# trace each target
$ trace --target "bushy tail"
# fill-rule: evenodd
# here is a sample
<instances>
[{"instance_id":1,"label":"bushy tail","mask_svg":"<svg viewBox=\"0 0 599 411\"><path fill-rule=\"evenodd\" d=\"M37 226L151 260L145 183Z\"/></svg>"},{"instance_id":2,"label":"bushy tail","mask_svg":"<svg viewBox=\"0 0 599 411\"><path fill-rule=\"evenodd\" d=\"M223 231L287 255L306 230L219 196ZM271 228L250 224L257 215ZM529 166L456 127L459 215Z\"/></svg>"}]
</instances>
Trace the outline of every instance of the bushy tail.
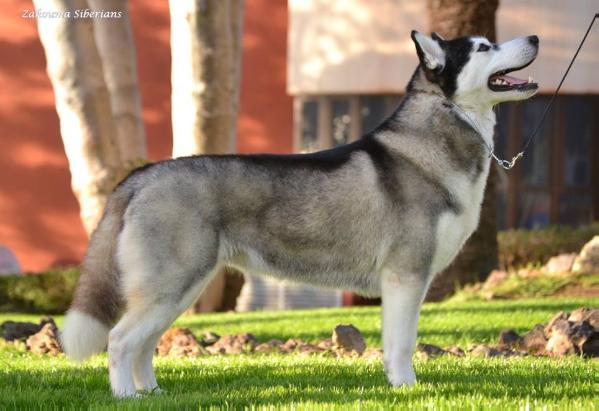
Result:
<instances>
[{"instance_id":1,"label":"bushy tail","mask_svg":"<svg viewBox=\"0 0 599 411\"><path fill-rule=\"evenodd\" d=\"M123 223L123 216L127 207L130 197L129 193L121 186L110 197L103 217L91 237L89 247L82 266L80 279L75 292L73 301L64 321L64 325L61 337L62 348L69 357L77 361L82 361L95 353L103 351L107 344L109 331L116 320L122 307L122 298L119 286L119 275L115 259L115 252L117 244L117 239Z\"/></svg>"}]
</instances>

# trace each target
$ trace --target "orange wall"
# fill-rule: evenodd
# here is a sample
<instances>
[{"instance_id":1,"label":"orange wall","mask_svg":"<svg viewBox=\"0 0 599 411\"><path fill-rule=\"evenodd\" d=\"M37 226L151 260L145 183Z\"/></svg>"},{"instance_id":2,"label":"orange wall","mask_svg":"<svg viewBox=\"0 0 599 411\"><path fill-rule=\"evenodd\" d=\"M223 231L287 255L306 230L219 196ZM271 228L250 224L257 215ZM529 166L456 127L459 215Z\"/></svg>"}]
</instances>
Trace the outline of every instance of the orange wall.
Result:
<instances>
[{"instance_id":1,"label":"orange wall","mask_svg":"<svg viewBox=\"0 0 599 411\"><path fill-rule=\"evenodd\" d=\"M0 242L14 251L23 269L27 271L38 271L53 265L79 262L84 254L87 240L78 215L78 204L70 189L70 175L60 136L58 119L54 109L53 92L45 71L45 61L34 20L21 19L22 10L33 8L30 1L4 0L0 21ZM238 152L289 152L292 148L292 99L286 95L287 2L283 0L246 0L246 6L238 146ZM131 0L130 13L136 44L139 76L150 158L156 160L169 157L171 145L170 98L170 63L168 2Z\"/></svg>"}]
</instances>

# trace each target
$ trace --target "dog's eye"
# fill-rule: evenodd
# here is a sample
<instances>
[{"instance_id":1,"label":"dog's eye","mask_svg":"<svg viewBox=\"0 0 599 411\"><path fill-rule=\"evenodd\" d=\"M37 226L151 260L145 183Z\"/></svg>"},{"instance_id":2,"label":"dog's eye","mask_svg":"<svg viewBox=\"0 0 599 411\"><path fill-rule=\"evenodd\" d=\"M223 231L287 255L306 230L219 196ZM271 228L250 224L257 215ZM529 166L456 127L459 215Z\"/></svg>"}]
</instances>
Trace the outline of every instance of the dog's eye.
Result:
<instances>
[{"instance_id":1,"label":"dog's eye","mask_svg":"<svg viewBox=\"0 0 599 411\"><path fill-rule=\"evenodd\" d=\"M477 52L484 52L489 50L490 48L491 47L483 43L481 44L480 44L477 50Z\"/></svg>"}]
</instances>

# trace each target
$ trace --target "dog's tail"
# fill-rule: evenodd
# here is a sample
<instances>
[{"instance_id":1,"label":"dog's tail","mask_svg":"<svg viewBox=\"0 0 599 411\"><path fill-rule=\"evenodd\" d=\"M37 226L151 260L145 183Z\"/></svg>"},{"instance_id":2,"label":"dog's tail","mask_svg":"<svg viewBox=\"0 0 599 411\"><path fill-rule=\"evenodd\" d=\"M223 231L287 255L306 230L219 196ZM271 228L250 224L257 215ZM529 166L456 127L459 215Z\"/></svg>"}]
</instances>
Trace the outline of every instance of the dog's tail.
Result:
<instances>
[{"instance_id":1,"label":"dog's tail","mask_svg":"<svg viewBox=\"0 0 599 411\"><path fill-rule=\"evenodd\" d=\"M81 274L71 306L65 318L61 341L62 348L69 357L77 361L82 361L93 354L103 351L107 344L109 331L116 320L123 305L122 296L119 285L119 275L115 258L117 239L123 223L123 217L131 197L131 191L119 186L113 193L108 200L103 217L91 237L89 246L81 270Z\"/></svg>"}]
</instances>

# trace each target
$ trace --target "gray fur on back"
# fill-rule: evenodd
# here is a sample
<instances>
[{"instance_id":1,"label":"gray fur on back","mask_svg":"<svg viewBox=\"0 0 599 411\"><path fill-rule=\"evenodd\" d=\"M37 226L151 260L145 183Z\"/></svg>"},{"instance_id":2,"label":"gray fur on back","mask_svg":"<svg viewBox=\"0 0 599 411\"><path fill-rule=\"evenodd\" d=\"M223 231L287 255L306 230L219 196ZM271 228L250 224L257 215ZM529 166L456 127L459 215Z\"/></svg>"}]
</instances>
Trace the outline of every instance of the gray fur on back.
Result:
<instances>
[{"instance_id":1,"label":"gray fur on back","mask_svg":"<svg viewBox=\"0 0 599 411\"><path fill-rule=\"evenodd\" d=\"M264 273L297 281L352 290L368 295L380 295L379 273L387 265L399 266L403 272L413 275L429 276L436 243L435 236L437 221L442 213L463 213L466 206L451 186L452 179L464 176L473 181L480 177L485 159L485 148L480 136L453 112L443 98L429 89L418 70L407 94L399 109L376 130L355 143L336 149L311 155L197 156L160 162L135 173L121 185L134 193L125 215L124 225L135 225L135 234L127 241L137 241L151 263L146 267L158 277L173 269L181 271L177 287L158 288L163 292L183 294L219 262L259 274Z\"/></svg>"}]
</instances>

